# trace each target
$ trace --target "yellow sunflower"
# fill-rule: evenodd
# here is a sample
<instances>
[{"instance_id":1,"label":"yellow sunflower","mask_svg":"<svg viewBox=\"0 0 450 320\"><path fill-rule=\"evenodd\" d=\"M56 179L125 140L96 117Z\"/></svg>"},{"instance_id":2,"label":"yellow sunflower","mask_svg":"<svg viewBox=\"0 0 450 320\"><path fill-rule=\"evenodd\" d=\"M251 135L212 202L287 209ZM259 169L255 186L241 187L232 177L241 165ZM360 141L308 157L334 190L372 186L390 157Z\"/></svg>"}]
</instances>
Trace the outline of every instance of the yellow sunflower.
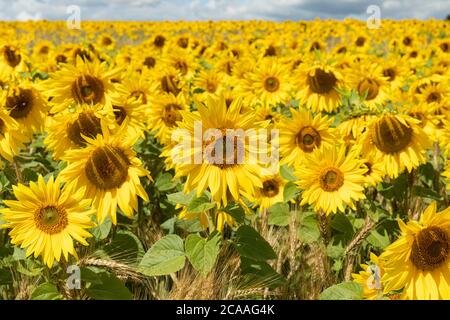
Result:
<instances>
[{"instance_id":1,"label":"yellow sunflower","mask_svg":"<svg viewBox=\"0 0 450 320\"><path fill-rule=\"evenodd\" d=\"M286 119L280 120L278 126L280 130L280 136L279 140L280 148L281 164L285 164L292 165L301 163L306 155L314 151L313 150L322 146L330 146L336 143L335 137L333 131L330 127L333 122L332 118L318 114L314 118L310 111L304 109L296 110L291 108L292 119Z\"/></svg>"},{"instance_id":2,"label":"yellow sunflower","mask_svg":"<svg viewBox=\"0 0 450 320\"><path fill-rule=\"evenodd\" d=\"M365 182L364 175L367 170L362 164L362 161L356 158L356 152L352 151L345 155L345 147L340 147L338 151L334 145L333 147L323 147L315 149L311 154L307 154L302 164L297 166L295 172L299 180L296 182L303 191L301 205L311 204L316 212L322 211L327 214L336 213L338 209L342 212L344 211L344 204L355 210L354 202L365 198L363 191L363 187Z\"/></svg>"},{"instance_id":3,"label":"yellow sunflower","mask_svg":"<svg viewBox=\"0 0 450 320\"><path fill-rule=\"evenodd\" d=\"M181 111L184 121L179 123L180 138L189 137L187 143L180 143L180 148L172 148L172 158L177 157L176 172L175 177L187 177L184 189L186 193L196 189L198 197L204 190L209 189L216 204L226 206L229 199L239 200L243 192L247 194L254 195L255 188L262 188L262 182L260 176L262 172L262 168L257 161L250 161L250 155L251 151L248 142L252 136L257 134L247 130L254 129L254 112L241 113L242 101L239 97L233 101L228 109L224 97L220 96L219 98L208 98L207 105L198 105L198 112ZM194 134L198 129L199 123L201 127L201 131L205 134Z\"/></svg>"},{"instance_id":4,"label":"yellow sunflower","mask_svg":"<svg viewBox=\"0 0 450 320\"><path fill-rule=\"evenodd\" d=\"M162 144L167 144L171 138L172 130L177 127L177 122L183 120L180 111L186 111L188 108L184 95L180 94L176 97L172 94L163 94L156 97L152 100L152 107L148 112L148 122L150 131L155 133L155 135Z\"/></svg>"},{"instance_id":5,"label":"yellow sunflower","mask_svg":"<svg viewBox=\"0 0 450 320\"><path fill-rule=\"evenodd\" d=\"M261 210L267 209L276 203L284 201L284 189L286 182L279 174L269 176L264 176L262 179L262 188L257 188L255 196L252 200L259 206Z\"/></svg>"},{"instance_id":6,"label":"yellow sunflower","mask_svg":"<svg viewBox=\"0 0 450 320\"><path fill-rule=\"evenodd\" d=\"M52 175L46 184L44 178L39 175L37 183L31 181L29 187L21 184L12 187L16 200L4 200L3 203L8 207L0 209L6 223L5 227L10 228L9 235L12 243L26 249L26 256L34 255L35 259L41 254L45 264L50 268L55 260L60 262L61 255L68 262L68 254L77 257L73 243L73 239L87 246L86 238L91 237L90 233L85 230L94 226L91 217L95 210L89 210L90 201L84 198L84 189L73 189L65 186L60 190L60 178L54 179Z\"/></svg>"},{"instance_id":7,"label":"yellow sunflower","mask_svg":"<svg viewBox=\"0 0 450 320\"><path fill-rule=\"evenodd\" d=\"M426 148L430 147L430 140L419 126L420 121L405 115L398 115L386 113L380 117L374 118L370 123L366 131L362 136L360 143L362 148L361 150L363 157L372 159L383 163L385 172L392 178L397 177L405 168L410 171L426 161L425 154Z\"/></svg>"},{"instance_id":8,"label":"yellow sunflower","mask_svg":"<svg viewBox=\"0 0 450 320\"><path fill-rule=\"evenodd\" d=\"M3 91L2 106L19 125L23 133L31 138L33 134L39 132L44 128L47 111L47 104L38 89L37 90L33 84L26 82L9 85L7 89Z\"/></svg>"},{"instance_id":9,"label":"yellow sunflower","mask_svg":"<svg viewBox=\"0 0 450 320\"><path fill-rule=\"evenodd\" d=\"M126 130L122 126L123 130L118 131L113 137L107 130L103 131L103 135L97 135L94 140L85 136L86 147L82 149L76 149L67 151L64 157L68 164L66 168L60 174L61 180L75 187L75 189L86 188L85 197L92 199L92 204L96 209L99 222L103 222L108 215L115 225L117 221L116 212L118 206L127 217L131 218L138 209L137 195L148 202L148 197L138 178L150 175L144 168L132 149L134 142L124 136Z\"/></svg>"},{"instance_id":10,"label":"yellow sunflower","mask_svg":"<svg viewBox=\"0 0 450 320\"><path fill-rule=\"evenodd\" d=\"M98 134L102 134L102 128L112 125L114 116L111 111L103 110L103 106L99 105L92 106L84 104L78 106L72 111L64 112L48 118L46 126L47 135L44 141L48 150L53 152L53 158L57 160L62 159L64 154L67 150L78 149L86 146L86 141L84 137L95 138Z\"/></svg>"},{"instance_id":11,"label":"yellow sunflower","mask_svg":"<svg viewBox=\"0 0 450 320\"><path fill-rule=\"evenodd\" d=\"M400 238L386 248L380 257L383 261L385 272L382 278L384 286L384 293L403 289L402 299L450 299L450 227L450 208L436 213L436 202L432 202L423 213L419 221L410 220L406 225L402 220L398 220L399 225L402 232Z\"/></svg>"},{"instance_id":12,"label":"yellow sunflower","mask_svg":"<svg viewBox=\"0 0 450 320\"><path fill-rule=\"evenodd\" d=\"M45 82L46 94L52 98L51 103L52 107L50 112L55 113L66 110L72 105L85 103L90 104L102 104L107 108L112 109L114 99L117 98L117 92L115 86L110 80L119 73L120 69L116 69L107 71L105 65L97 62L89 62L78 57L76 66L69 64L64 64L62 68L51 75L51 78Z\"/></svg>"},{"instance_id":13,"label":"yellow sunflower","mask_svg":"<svg viewBox=\"0 0 450 320\"><path fill-rule=\"evenodd\" d=\"M29 142L29 137L23 133L19 124L2 109L0 109L0 155L7 160L11 162L14 156L19 154L19 149L24 147L24 143Z\"/></svg>"},{"instance_id":14,"label":"yellow sunflower","mask_svg":"<svg viewBox=\"0 0 450 320\"><path fill-rule=\"evenodd\" d=\"M251 105L261 104L264 105L275 105L279 103L287 104L289 100L292 89L291 81L287 67L285 66L270 60L263 60L258 62L256 68L251 72L246 75L242 83L237 87L237 91L243 96L245 102Z\"/></svg>"},{"instance_id":15,"label":"yellow sunflower","mask_svg":"<svg viewBox=\"0 0 450 320\"><path fill-rule=\"evenodd\" d=\"M344 85L342 74L333 65L322 63L315 63L312 66L306 63L299 66L298 71L294 77L294 79L298 92L297 96L300 100L302 104L306 104L306 106L316 112L324 111L329 112L333 112L340 106L341 96L337 89L342 89Z\"/></svg>"}]
</instances>

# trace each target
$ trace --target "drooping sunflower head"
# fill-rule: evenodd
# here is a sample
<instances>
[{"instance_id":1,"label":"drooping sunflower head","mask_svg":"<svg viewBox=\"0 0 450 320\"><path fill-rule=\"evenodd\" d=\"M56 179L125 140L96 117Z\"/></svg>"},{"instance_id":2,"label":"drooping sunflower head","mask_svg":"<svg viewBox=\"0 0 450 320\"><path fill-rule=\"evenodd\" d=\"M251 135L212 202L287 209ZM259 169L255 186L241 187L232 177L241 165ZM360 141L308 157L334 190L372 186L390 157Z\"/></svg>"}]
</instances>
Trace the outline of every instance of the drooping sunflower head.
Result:
<instances>
[{"instance_id":1,"label":"drooping sunflower head","mask_svg":"<svg viewBox=\"0 0 450 320\"><path fill-rule=\"evenodd\" d=\"M404 115L385 114L380 117L373 119L369 125L367 130L361 138L362 152L364 156L384 163L386 171L390 177L395 177L406 168L410 171L421 163L425 161L424 153L430 144L430 140L418 125L420 122L408 116Z\"/></svg>"},{"instance_id":2,"label":"drooping sunflower head","mask_svg":"<svg viewBox=\"0 0 450 320\"><path fill-rule=\"evenodd\" d=\"M27 58L24 51L18 46L14 44L4 44L0 49L0 61L4 67L5 67L9 70L13 70L18 72L22 71L26 71L28 69L25 62Z\"/></svg>"},{"instance_id":3,"label":"drooping sunflower head","mask_svg":"<svg viewBox=\"0 0 450 320\"><path fill-rule=\"evenodd\" d=\"M5 91L3 91L3 104L4 108L10 116L19 123L22 131L27 135L31 137L32 134L40 131L44 127L47 110L47 104L38 89L32 84L26 81L21 83L15 84L11 83Z\"/></svg>"},{"instance_id":4,"label":"drooping sunflower head","mask_svg":"<svg viewBox=\"0 0 450 320\"><path fill-rule=\"evenodd\" d=\"M131 147L138 137L126 137L126 123L114 135L110 135L109 130L103 130L103 135L98 135L93 139L85 137L87 144L85 148L66 151L64 158L69 164L60 174L62 180L70 183L79 188L86 188L86 193L92 200L92 204L97 210L98 221L103 222L108 215L114 224L117 222L116 211L118 206L127 217L132 217L137 208L137 195L147 201L148 197L139 180L141 176L149 176L148 172L143 168L142 164Z\"/></svg>"},{"instance_id":5,"label":"drooping sunflower head","mask_svg":"<svg viewBox=\"0 0 450 320\"><path fill-rule=\"evenodd\" d=\"M188 109L186 101L183 95L181 94L176 97L171 94L164 94L157 97L153 100L152 108L148 112L149 120L148 118L149 129L153 132L155 132L155 136L159 139L161 143L166 144L170 141L172 131L177 127L177 123L183 119L180 111L183 111Z\"/></svg>"},{"instance_id":6,"label":"drooping sunflower head","mask_svg":"<svg viewBox=\"0 0 450 320\"><path fill-rule=\"evenodd\" d=\"M93 106L84 104L78 106L75 110L57 114L47 120L46 129L48 134L44 141L49 150L53 151L53 157L56 159L62 159L66 150L82 148L86 147L87 143L85 138L95 138L98 134L102 134L106 127L114 127L114 116L110 110L104 110L102 105L95 105Z\"/></svg>"},{"instance_id":7,"label":"drooping sunflower head","mask_svg":"<svg viewBox=\"0 0 450 320\"><path fill-rule=\"evenodd\" d=\"M281 176L277 174L278 175L270 175L262 177L262 187L256 189L256 191L254 199L250 199L257 205L259 205L260 209L263 210L270 208L273 205L278 202L283 202L284 189L286 182Z\"/></svg>"},{"instance_id":8,"label":"drooping sunflower head","mask_svg":"<svg viewBox=\"0 0 450 320\"><path fill-rule=\"evenodd\" d=\"M340 94L336 89L342 88L343 84L343 78L340 72L331 64L322 63L316 62L311 66L307 64L302 64L298 69L297 76L293 77L298 91L297 97L310 108L314 111L323 111L332 112L338 108L340 101Z\"/></svg>"}]
</instances>

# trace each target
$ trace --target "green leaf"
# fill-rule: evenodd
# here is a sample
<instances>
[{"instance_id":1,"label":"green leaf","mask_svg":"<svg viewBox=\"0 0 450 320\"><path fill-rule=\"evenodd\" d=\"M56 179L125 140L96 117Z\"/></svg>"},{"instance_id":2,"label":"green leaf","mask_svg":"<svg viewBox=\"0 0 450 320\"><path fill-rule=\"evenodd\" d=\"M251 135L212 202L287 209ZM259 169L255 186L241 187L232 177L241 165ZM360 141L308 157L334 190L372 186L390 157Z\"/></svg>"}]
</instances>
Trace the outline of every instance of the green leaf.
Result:
<instances>
[{"instance_id":1,"label":"green leaf","mask_svg":"<svg viewBox=\"0 0 450 320\"><path fill-rule=\"evenodd\" d=\"M110 219L108 217L104 222L91 229L91 232L97 240L103 240L107 238L111 229L112 225L112 223Z\"/></svg>"},{"instance_id":2,"label":"green leaf","mask_svg":"<svg viewBox=\"0 0 450 320\"><path fill-rule=\"evenodd\" d=\"M193 191L187 194L181 191L182 192L178 192L170 194L167 195L168 201L173 204L178 204L186 206L192 201L195 196L195 191Z\"/></svg>"},{"instance_id":3,"label":"green leaf","mask_svg":"<svg viewBox=\"0 0 450 320\"><path fill-rule=\"evenodd\" d=\"M353 227L347 216L341 213L338 213L334 215L330 225L331 225L332 228L349 236L353 235L354 232Z\"/></svg>"},{"instance_id":4,"label":"green leaf","mask_svg":"<svg viewBox=\"0 0 450 320\"><path fill-rule=\"evenodd\" d=\"M233 204L228 204L227 207L226 207L220 210L228 214L238 223L242 223L244 222L245 214L244 210L241 206Z\"/></svg>"},{"instance_id":5,"label":"green leaf","mask_svg":"<svg viewBox=\"0 0 450 320\"><path fill-rule=\"evenodd\" d=\"M241 257L241 273L243 276L239 284L243 287L254 287L256 283L260 287L269 287L270 289L274 289L284 284L285 284L286 280L283 276L276 272L267 262L263 261L257 261L249 258Z\"/></svg>"},{"instance_id":6,"label":"green leaf","mask_svg":"<svg viewBox=\"0 0 450 320\"><path fill-rule=\"evenodd\" d=\"M58 300L63 299L62 295L59 293L55 285L47 282L40 285L34 289L31 295L31 300Z\"/></svg>"},{"instance_id":7,"label":"green leaf","mask_svg":"<svg viewBox=\"0 0 450 320\"><path fill-rule=\"evenodd\" d=\"M296 181L297 179L297 178L294 174L294 169L291 167L286 165L282 165L280 168L280 175L285 179L291 181Z\"/></svg>"},{"instance_id":8,"label":"green leaf","mask_svg":"<svg viewBox=\"0 0 450 320\"><path fill-rule=\"evenodd\" d=\"M176 187L178 183L175 181L173 181L173 178L171 174L169 173L164 173L157 177L157 178L155 182L155 187L161 192L170 190Z\"/></svg>"},{"instance_id":9,"label":"green leaf","mask_svg":"<svg viewBox=\"0 0 450 320\"><path fill-rule=\"evenodd\" d=\"M190 234L186 239L185 244L185 248L186 254L189 260L195 269L204 275L207 275L213 268L217 258L219 251L220 239L220 235L218 234L209 240L203 238L196 234Z\"/></svg>"},{"instance_id":10,"label":"green leaf","mask_svg":"<svg viewBox=\"0 0 450 320\"><path fill-rule=\"evenodd\" d=\"M427 188L420 186L413 186L412 190L413 194L413 195L425 198L433 199L434 200L440 201L444 198L442 196L431 188Z\"/></svg>"},{"instance_id":11,"label":"green leaf","mask_svg":"<svg viewBox=\"0 0 450 320\"><path fill-rule=\"evenodd\" d=\"M293 182L289 182L285 185L284 189L283 198L284 196L284 201L286 202L290 200L295 198L300 192L300 191L297 187Z\"/></svg>"},{"instance_id":12,"label":"green leaf","mask_svg":"<svg viewBox=\"0 0 450 320\"><path fill-rule=\"evenodd\" d=\"M43 267L38 265L37 263L32 260L28 259L25 260L17 262L16 269L19 272L23 274L31 277L40 275L42 273Z\"/></svg>"},{"instance_id":13,"label":"green leaf","mask_svg":"<svg viewBox=\"0 0 450 320\"><path fill-rule=\"evenodd\" d=\"M236 235L237 235L236 244L237 249L241 256L242 257L246 257L258 261L263 261L277 258L276 254L270 245L256 230L249 226L243 225L237 230Z\"/></svg>"},{"instance_id":14,"label":"green leaf","mask_svg":"<svg viewBox=\"0 0 450 320\"><path fill-rule=\"evenodd\" d=\"M92 283L85 289L85 293L91 298L97 300L132 300L133 296L126 286L114 275L110 273L100 269L100 271L96 272L97 278L97 283Z\"/></svg>"},{"instance_id":15,"label":"green leaf","mask_svg":"<svg viewBox=\"0 0 450 320\"><path fill-rule=\"evenodd\" d=\"M110 258L118 260L123 260L130 264L137 264L143 257L145 252L141 242L138 237L131 232L123 230L119 230L114 236L111 243L105 246L103 250Z\"/></svg>"},{"instance_id":16,"label":"green leaf","mask_svg":"<svg viewBox=\"0 0 450 320\"><path fill-rule=\"evenodd\" d=\"M210 202L209 198L206 195L202 195L201 197L193 199L189 204L187 210L192 213L198 213L206 211L215 207L217 207L215 203Z\"/></svg>"},{"instance_id":17,"label":"green leaf","mask_svg":"<svg viewBox=\"0 0 450 320\"><path fill-rule=\"evenodd\" d=\"M172 234L164 237L157 241L147 252L142 259L139 265L139 271L149 276L153 276L166 275L178 271L184 267L185 263L185 257L183 241L179 236Z\"/></svg>"},{"instance_id":18,"label":"green leaf","mask_svg":"<svg viewBox=\"0 0 450 320\"><path fill-rule=\"evenodd\" d=\"M268 209L269 216L268 217L268 225L284 226L288 225L290 221L290 216L289 205L286 203L277 203Z\"/></svg>"},{"instance_id":19,"label":"green leaf","mask_svg":"<svg viewBox=\"0 0 450 320\"><path fill-rule=\"evenodd\" d=\"M384 230L384 234L380 234L377 230L373 230L366 239L370 244L376 248L380 249L384 249L385 248L390 244L390 240L386 230Z\"/></svg>"},{"instance_id":20,"label":"green leaf","mask_svg":"<svg viewBox=\"0 0 450 320\"><path fill-rule=\"evenodd\" d=\"M300 226L298 227L297 232L298 237L301 242L308 243L312 243L318 241L318 240L320 236L320 232L315 214L310 214L302 217Z\"/></svg>"},{"instance_id":21,"label":"green leaf","mask_svg":"<svg viewBox=\"0 0 450 320\"><path fill-rule=\"evenodd\" d=\"M320 300L359 300L363 298L363 289L361 285L355 282L343 282L325 289L320 296Z\"/></svg>"},{"instance_id":22,"label":"green leaf","mask_svg":"<svg viewBox=\"0 0 450 320\"><path fill-rule=\"evenodd\" d=\"M6 268L0 268L0 287L1 285L12 284L13 282L13 280L10 268L8 268L4 267Z\"/></svg>"}]
</instances>

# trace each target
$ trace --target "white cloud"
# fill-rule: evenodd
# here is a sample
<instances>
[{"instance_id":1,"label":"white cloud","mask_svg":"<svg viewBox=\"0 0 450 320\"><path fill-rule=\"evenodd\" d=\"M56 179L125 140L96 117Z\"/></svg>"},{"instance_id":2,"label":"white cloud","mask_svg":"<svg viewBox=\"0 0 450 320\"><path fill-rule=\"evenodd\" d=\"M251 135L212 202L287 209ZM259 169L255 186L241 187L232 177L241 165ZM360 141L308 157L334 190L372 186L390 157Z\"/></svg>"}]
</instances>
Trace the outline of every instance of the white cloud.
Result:
<instances>
[{"instance_id":1,"label":"white cloud","mask_svg":"<svg viewBox=\"0 0 450 320\"><path fill-rule=\"evenodd\" d=\"M443 18L450 13L450 1L446 0L342 0L61 0L57 1L51 0L0 0L0 19L6 20L25 19L34 19L65 20L68 16L65 9L70 5L79 5L83 19L122 20L189 20L248 19L292 20L311 19L315 17L340 19L348 16L365 18L367 7L372 4L380 5L382 18L419 18L424 19L432 17Z\"/></svg>"}]
</instances>

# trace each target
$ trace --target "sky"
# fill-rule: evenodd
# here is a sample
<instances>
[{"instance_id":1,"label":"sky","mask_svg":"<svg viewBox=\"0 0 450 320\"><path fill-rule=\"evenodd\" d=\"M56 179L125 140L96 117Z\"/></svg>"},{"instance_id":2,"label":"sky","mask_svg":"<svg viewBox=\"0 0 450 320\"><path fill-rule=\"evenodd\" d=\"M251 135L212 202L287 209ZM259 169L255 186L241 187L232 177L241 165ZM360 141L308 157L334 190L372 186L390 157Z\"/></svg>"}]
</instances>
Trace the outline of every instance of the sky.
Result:
<instances>
[{"instance_id":1,"label":"sky","mask_svg":"<svg viewBox=\"0 0 450 320\"><path fill-rule=\"evenodd\" d=\"M365 12L370 5L377 5L380 9L381 18L400 19L412 18L421 19L426 19L430 18L443 19L450 13L450 0L289 0L11 0L0 0L0 20L35 20L39 19L56 20L66 20L71 14L67 9L74 4L81 9L81 20L157 20L241 20L258 19L279 21L290 20L309 20L318 17L322 19L330 18L341 19L349 17L363 19L365 20L371 15Z\"/></svg>"}]
</instances>

